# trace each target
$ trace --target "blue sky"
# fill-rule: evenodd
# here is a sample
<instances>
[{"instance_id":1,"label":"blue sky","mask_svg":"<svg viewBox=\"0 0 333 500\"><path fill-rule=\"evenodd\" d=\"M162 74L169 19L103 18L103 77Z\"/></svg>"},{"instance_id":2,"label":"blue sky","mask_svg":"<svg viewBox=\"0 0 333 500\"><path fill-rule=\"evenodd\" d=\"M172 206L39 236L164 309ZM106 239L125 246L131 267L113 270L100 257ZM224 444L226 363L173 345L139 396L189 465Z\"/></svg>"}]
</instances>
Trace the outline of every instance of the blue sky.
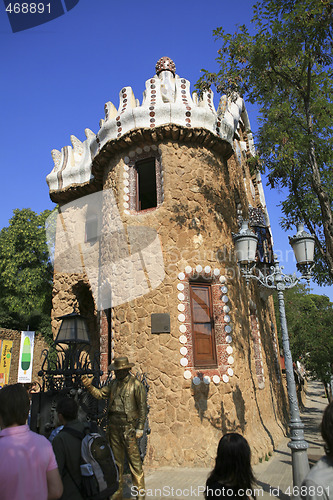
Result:
<instances>
[{"instance_id":1,"label":"blue sky","mask_svg":"<svg viewBox=\"0 0 333 500\"><path fill-rule=\"evenodd\" d=\"M30 208L37 212L55 207L49 198L45 176L54 168L50 151L70 144L70 134L85 140L84 129L89 128L96 133L99 128L99 120L104 117L104 102L111 101L118 107L118 95L123 86L131 85L136 96L141 102L145 81L154 75L156 61L165 54L174 60L178 74L190 80L193 86L199 77L201 68L215 70L218 45L211 36L213 29L221 25L228 31L234 31L237 24L250 23L253 2L249 0L213 0L209 2L183 0L160 3L147 0L122 2L109 0L80 0L76 7L61 17L35 28L13 34L2 1L0 6L1 82L0 110L0 153L2 180L1 185L0 228L7 226L14 208ZM280 210L277 206L282 195L266 187L265 192L276 248L285 256L289 247L287 235L279 226ZM324 293L333 300L333 289L313 286L315 293ZM252 126L256 130L256 108L247 105ZM289 254L288 262L283 262L286 272L294 272L295 266ZM215 105L219 101L215 95Z\"/></svg>"}]
</instances>

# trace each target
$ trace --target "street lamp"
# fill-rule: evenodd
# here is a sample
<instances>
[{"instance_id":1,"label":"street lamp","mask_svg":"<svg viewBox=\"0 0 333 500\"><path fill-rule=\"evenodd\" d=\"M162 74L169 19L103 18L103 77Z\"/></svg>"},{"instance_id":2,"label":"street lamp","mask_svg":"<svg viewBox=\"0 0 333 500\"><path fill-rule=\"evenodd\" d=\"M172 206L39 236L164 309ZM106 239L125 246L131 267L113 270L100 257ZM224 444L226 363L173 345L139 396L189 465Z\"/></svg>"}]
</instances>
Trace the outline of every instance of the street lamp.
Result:
<instances>
[{"instance_id":1,"label":"street lamp","mask_svg":"<svg viewBox=\"0 0 333 500\"><path fill-rule=\"evenodd\" d=\"M88 328L86 318L74 312L57 318L62 320L51 350L45 349L43 352L44 358L40 372L38 374L43 380L43 386L42 391L46 390L50 392L59 392L66 388L78 390L81 386L81 376L84 374L92 374L96 376L102 375L97 352L90 353L90 341Z\"/></svg>"},{"instance_id":2,"label":"street lamp","mask_svg":"<svg viewBox=\"0 0 333 500\"><path fill-rule=\"evenodd\" d=\"M45 349L42 353L44 359L38 375L42 380L39 393L32 396L31 428L37 432L48 435L50 431L56 427L56 420L55 403L61 397L70 395L78 401L81 409L91 420L97 420L101 422L104 417L104 405L88 397L81 380L82 375L92 374L97 380L104 373L100 370L99 353L90 349L91 345L87 320L82 316L74 312L63 316L56 319L62 320L56 337L50 349Z\"/></svg>"},{"instance_id":3,"label":"street lamp","mask_svg":"<svg viewBox=\"0 0 333 500\"><path fill-rule=\"evenodd\" d=\"M248 284L252 278L265 288L277 290L282 337L282 341L285 361L287 384L287 388L290 412L290 428L291 440L288 445L292 452L292 459L293 481L294 486L300 487L303 480L309 469L307 452L308 444L304 438L304 425L301 420L298 404L295 380L293 370L293 363L290 349L284 302L284 290L294 287L302 278L310 282L314 252L314 237L305 232L302 223L297 228L297 234L289 240L295 254L298 269L303 273L299 279L295 274L289 276L282 273L283 266L277 261L271 266L269 274L264 274L259 270L255 274L257 237L248 226L248 221L244 221L239 233L233 235L238 264L242 274ZM299 497L296 490L294 497Z\"/></svg>"},{"instance_id":4,"label":"street lamp","mask_svg":"<svg viewBox=\"0 0 333 500\"><path fill-rule=\"evenodd\" d=\"M89 334L88 329L85 318L77 314L73 311L71 314L65 315L57 318L62 320L58 333L54 342L56 344L90 344Z\"/></svg>"}]
</instances>

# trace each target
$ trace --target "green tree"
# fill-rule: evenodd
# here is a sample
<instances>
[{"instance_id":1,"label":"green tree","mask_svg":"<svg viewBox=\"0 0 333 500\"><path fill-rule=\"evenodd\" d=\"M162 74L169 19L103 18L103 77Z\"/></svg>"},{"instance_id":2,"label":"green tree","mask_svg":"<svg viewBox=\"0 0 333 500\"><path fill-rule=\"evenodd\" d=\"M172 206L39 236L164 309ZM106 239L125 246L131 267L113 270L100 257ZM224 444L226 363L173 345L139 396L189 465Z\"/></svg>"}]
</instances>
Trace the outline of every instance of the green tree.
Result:
<instances>
[{"instance_id":1,"label":"green tree","mask_svg":"<svg viewBox=\"0 0 333 500\"><path fill-rule=\"evenodd\" d=\"M30 209L15 209L7 227L3 228L0 233L0 325L5 328L26 329L29 324L30 329L43 333L47 338L51 338L50 316L52 292L52 281L53 273L46 242L45 221L51 211L46 210L38 215Z\"/></svg>"},{"instance_id":2,"label":"green tree","mask_svg":"<svg viewBox=\"0 0 333 500\"><path fill-rule=\"evenodd\" d=\"M271 187L282 187L287 193L286 199L281 203L283 215L282 226L288 230L292 224L303 220L309 230L316 237L315 278L320 285L333 283L333 218L332 214L333 184L332 166L333 162L333 70L332 66L333 28L333 3L329 0L262 0L254 5L251 33L244 24L233 34L226 33L220 26L214 32L214 36L222 45L218 52L218 72L212 73L205 70L196 85L200 92L214 83L218 92L228 95L232 101L237 92L250 102L258 104L260 113L259 121L260 125L256 138L258 155L253 163L267 172Z\"/></svg>"},{"instance_id":3,"label":"green tree","mask_svg":"<svg viewBox=\"0 0 333 500\"><path fill-rule=\"evenodd\" d=\"M304 285L300 284L285 292L285 304L288 329L293 360L302 360L310 374L317 379L322 381L325 386L329 385L333 366L333 332L332 328L333 320L333 305L327 296L311 294ZM276 315L278 326L278 331L281 331L280 326L277 301L274 297L275 303Z\"/></svg>"}]
</instances>

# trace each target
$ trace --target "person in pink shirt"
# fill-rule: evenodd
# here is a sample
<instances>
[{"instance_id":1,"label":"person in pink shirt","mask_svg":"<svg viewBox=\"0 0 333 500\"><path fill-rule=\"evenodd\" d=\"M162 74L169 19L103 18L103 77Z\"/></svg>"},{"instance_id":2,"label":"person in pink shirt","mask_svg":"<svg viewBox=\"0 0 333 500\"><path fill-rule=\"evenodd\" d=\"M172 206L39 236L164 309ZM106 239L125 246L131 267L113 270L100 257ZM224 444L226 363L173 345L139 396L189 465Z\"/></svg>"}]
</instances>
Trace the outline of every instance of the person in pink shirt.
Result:
<instances>
[{"instance_id":1,"label":"person in pink shirt","mask_svg":"<svg viewBox=\"0 0 333 500\"><path fill-rule=\"evenodd\" d=\"M1 500L55 500L61 497L63 488L56 461L51 444L46 438L31 431L26 423L28 416L30 404L28 393L21 384L7 385L0 390L0 426L2 430L0 434L0 494Z\"/></svg>"}]
</instances>

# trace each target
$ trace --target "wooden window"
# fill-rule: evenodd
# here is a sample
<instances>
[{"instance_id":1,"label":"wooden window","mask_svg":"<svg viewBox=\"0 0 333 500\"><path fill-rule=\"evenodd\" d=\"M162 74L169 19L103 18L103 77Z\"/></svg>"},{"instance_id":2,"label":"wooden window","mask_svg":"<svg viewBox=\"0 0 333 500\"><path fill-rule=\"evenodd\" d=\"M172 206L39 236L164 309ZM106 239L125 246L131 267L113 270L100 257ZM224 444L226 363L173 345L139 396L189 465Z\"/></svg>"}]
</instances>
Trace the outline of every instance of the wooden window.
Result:
<instances>
[{"instance_id":1,"label":"wooden window","mask_svg":"<svg viewBox=\"0 0 333 500\"><path fill-rule=\"evenodd\" d=\"M136 182L137 191L137 205L136 209L139 211L157 207L157 194L156 175L156 171L155 158L149 158L136 162L137 184Z\"/></svg>"},{"instance_id":2,"label":"wooden window","mask_svg":"<svg viewBox=\"0 0 333 500\"><path fill-rule=\"evenodd\" d=\"M215 341L212 302L212 294L210 284L202 283L190 283L190 293L192 324L193 348L194 364L198 367L217 366L217 359Z\"/></svg>"}]
</instances>

